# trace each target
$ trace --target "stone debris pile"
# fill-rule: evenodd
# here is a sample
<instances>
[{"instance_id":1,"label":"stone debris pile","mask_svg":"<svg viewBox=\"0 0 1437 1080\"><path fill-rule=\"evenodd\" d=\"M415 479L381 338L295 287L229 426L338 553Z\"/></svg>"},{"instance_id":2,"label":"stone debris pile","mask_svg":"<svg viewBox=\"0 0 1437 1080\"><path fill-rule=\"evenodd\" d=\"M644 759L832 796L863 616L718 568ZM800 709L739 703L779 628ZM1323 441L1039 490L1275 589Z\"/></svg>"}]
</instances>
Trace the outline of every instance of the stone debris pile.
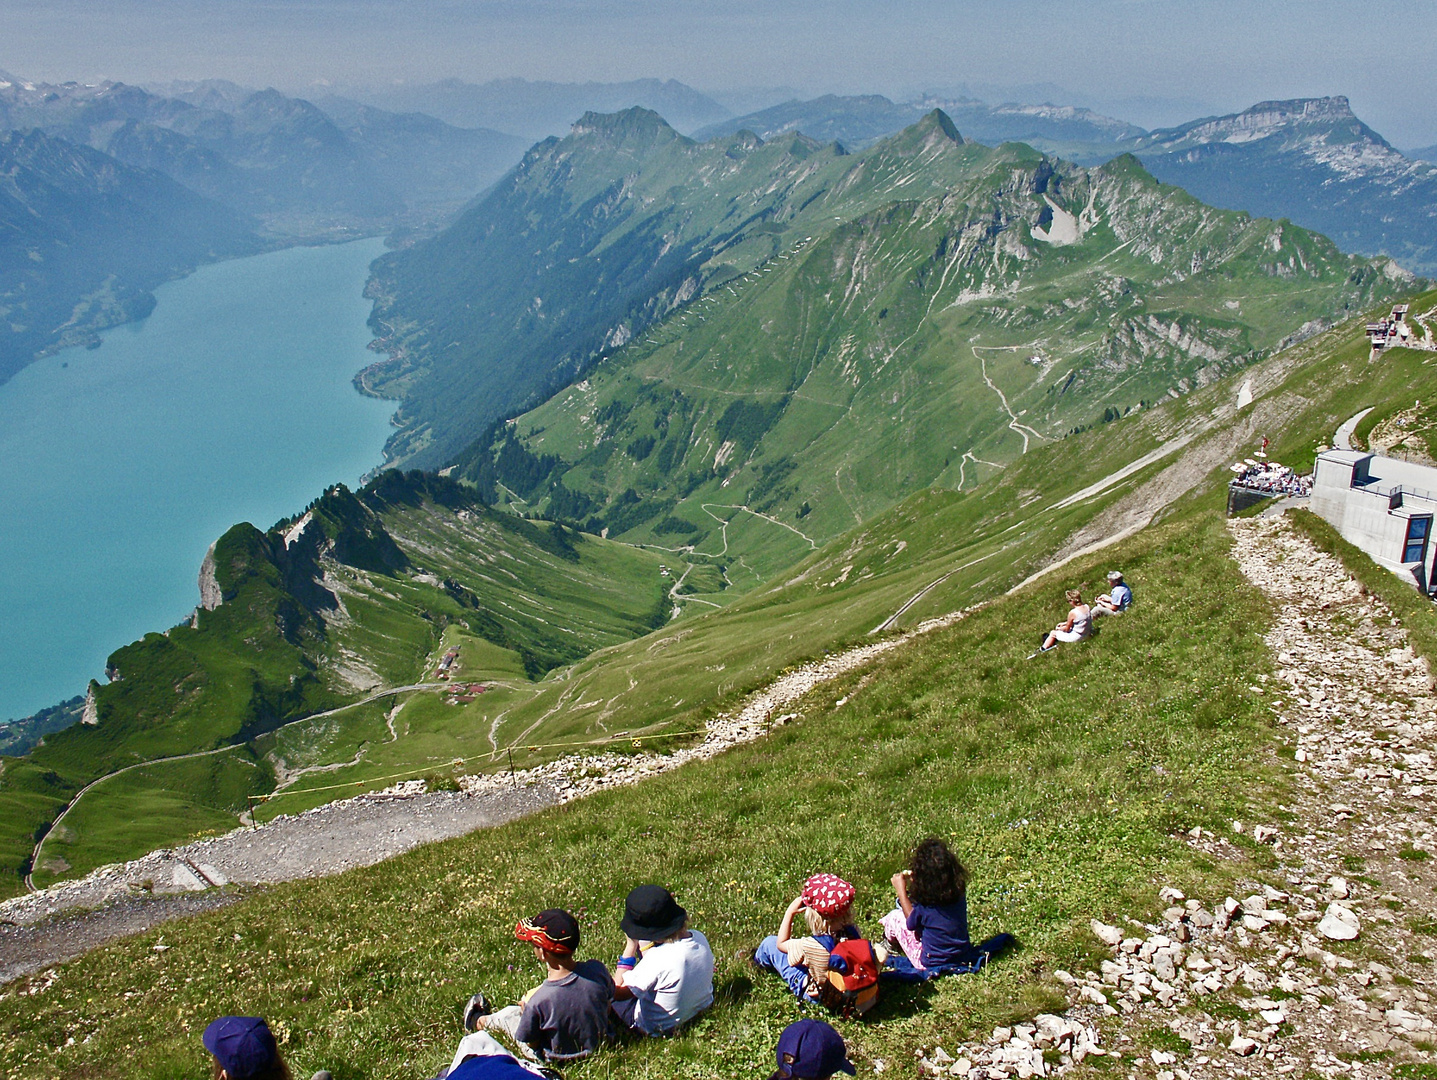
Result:
<instances>
[{"instance_id":1,"label":"stone debris pile","mask_svg":"<svg viewBox=\"0 0 1437 1080\"><path fill-rule=\"evenodd\" d=\"M1031 1022L996 1028L986 1042L957 1047L956 1057L941 1046L920 1049L914 1053L920 1075L964 1077L970 1080L1028 1080L1032 1078L1059 1075L1088 1058L1105 1056L1109 1052L1100 1046L1100 1032L1097 1026L1056 1014L1040 1014Z\"/></svg>"},{"instance_id":2,"label":"stone debris pile","mask_svg":"<svg viewBox=\"0 0 1437 1080\"><path fill-rule=\"evenodd\" d=\"M553 787L562 802L583 797L597 791L627 785L698 760L706 760L735 746L756 740L776 725L784 724L799 716L796 712L779 713L780 708L793 704L820 684L860 667L898 646L903 639L892 638L817 660L784 675L748 699L739 711L710 720L699 743L667 753L645 752L625 754L612 751L569 755L517 772L468 775L459 777L460 788L471 794L484 794L506 786L542 783ZM918 632L937 627L939 621L919 627ZM622 745L625 736L619 735L613 740Z\"/></svg>"}]
</instances>

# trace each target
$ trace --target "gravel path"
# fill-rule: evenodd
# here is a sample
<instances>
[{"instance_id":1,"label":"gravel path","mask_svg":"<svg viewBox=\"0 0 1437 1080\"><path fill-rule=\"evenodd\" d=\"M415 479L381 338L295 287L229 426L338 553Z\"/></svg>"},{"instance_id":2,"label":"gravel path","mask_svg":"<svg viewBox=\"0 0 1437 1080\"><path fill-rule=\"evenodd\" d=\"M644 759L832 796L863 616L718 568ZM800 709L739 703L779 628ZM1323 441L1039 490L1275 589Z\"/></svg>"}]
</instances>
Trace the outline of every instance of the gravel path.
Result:
<instances>
[{"instance_id":1,"label":"gravel path","mask_svg":"<svg viewBox=\"0 0 1437 1080\"><path fill-rule=\"evenodd\" d=\"M1211 1080L1258 1077L1335 1080L1391 1077L1400 1065L1410 1077L1431 1075L1437 1032L1436 992L1437 928L1434 815L1437 698L1426 662L1414 656L1392 611L1363 591L1338 560L1319 551L1279 515L1230 522L1236 559L1244 575L1273 601L1278 615L1266 637L1277 675L1257 674L1249 692L1266 698L1293 756L1292 800L1269 808L1264 822L1233 822L1218 835L1196 827L1183 839L1219 860L1242 859L1236 835L1271 846L1278 867L1225 897L1191 898L1167 886L1154 897L1158 920L1091 927L1109 955L1093 971L1054 973L1071 997L1067 1014L999 1030L981 1044L927 1049L919 1060L919 1074L999 1080L1059 1074L1089 1056L1109 1056L1129 1080Z\"/></svg>"},{"instance_id":2,"label":"gravel path","mask_svg":"<svg viewBox=\"0 0 1437 1080\"><path fill-rule=\"evenodd\" d=\"M0 903L0 946L0 983L63 961L112 939L140 932L168 920L236 900L240 892L222 886L265 884L327 875L379 862L425 843L451 838L517 818L557 802L556 790L540 782L520 786L506 785L475 795L452 792L423 793L423 782L410 782L385 792L336 802L292 816L282 816L256 829L244 828L178 848L158 851L132 862L100 868L88 876Z\"/></svg>"}]
</instances>

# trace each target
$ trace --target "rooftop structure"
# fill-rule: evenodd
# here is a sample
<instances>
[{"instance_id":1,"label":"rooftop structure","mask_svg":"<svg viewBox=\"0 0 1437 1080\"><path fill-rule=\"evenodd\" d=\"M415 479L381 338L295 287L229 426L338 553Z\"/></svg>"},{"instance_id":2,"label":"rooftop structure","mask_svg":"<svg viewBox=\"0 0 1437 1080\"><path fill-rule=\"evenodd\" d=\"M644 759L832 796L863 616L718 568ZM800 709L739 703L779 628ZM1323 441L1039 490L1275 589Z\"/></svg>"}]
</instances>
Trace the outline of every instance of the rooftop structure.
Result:
<instances>
[{"instance_id":1,"label":"rooftop structure","mask_svg":"<svg viewBox=\"0 0 1437 1080\"><path fill-rule=\"evenodd\" d=\"M1315 465L1310 508L1334 526L1342 536L1381 564L1429 594L1434 590L1432 526L1437 509L1437 469L1361 451L1331 450L1319 454Z\"/></svg>"},{"instance_id":2,"label":"rooftop structure","mask_svg":"<svg viewBox=\"0 0 1437 1080\"><path fill-rule=\"evenodd\" d=\"M1415 346L1419 340L1413 330L1412 325L1405 320L1410 306L1406 304L1398 304L1393 307L1389 316L1377 322L1366 324L1366 330L1371 346L1371 355L1374 359L1384 348L1393 345Z\"/></svg>"}]
</instances>

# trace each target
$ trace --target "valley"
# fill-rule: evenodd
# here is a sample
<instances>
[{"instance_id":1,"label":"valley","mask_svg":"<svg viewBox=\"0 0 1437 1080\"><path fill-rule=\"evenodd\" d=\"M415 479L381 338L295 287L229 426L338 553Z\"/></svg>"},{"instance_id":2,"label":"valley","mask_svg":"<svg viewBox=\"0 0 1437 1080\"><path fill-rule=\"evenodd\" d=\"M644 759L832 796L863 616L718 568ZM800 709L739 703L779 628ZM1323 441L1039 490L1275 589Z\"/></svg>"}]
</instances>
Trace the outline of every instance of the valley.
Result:
<instances>
[{"instance_id":1,"label":"valley","mask_svg":"<svg viewBox=\"0 0 1437 1080\"><path fill-rule=\"evenodd\" d=\"M1249 367L1253 402L1239 410L1231 377L1145 414L1072 437L1095 462L1083 487L1055 486L1041 446L981 490L947 497L956 506L1017 480L1043 485L1043 499L1026 508L1047 544L1040 566L1082 541L1081 518L1095 526L1141 506L1150 526L1009 594L987 582L988 604L808 690L754 743L476 835L426 847L328 880L273 885L220 910L165 925L21 982L6 1066L48 1071L54 1061L90 1063L127 1040L147 1071L182 1070L193 1057L193 1030L230 975L213 961L229 962L249 1000L272 1012L285 1002L291 1058L303 1066L376 1073L443 1056L453 1032L412 1017L441 1015L477 980L516 993L528 972L502 973L513 952L505 914L558 893L587 916L586 931L605 954L615 898L636 875L659 875L673 885L721 954L718 1003L682 1038L625 1047L584 1065L582 1075L721 1075L758 1068L777 1030L799 1011L776 981L751 977L732 955L757 938L812 859L839 868L858 883L865 922L887 905L882 884L915 829L959 835L976 873L970 901L976 926L1018 933L1023 957L973 977L885 991L880 1024L841 1023L865 1068L945 1050L996 1062L1015 1045L1013 1022L1057 1011L1091 1027L1105 1054L1153 1077L1150 1048L1201 1075L1227 1074L1226 1061L1263 1076L1291 1063L1420 1064L1421 1039L1390 1028L1379 1011L1417 1003L1405 983L1373 977L1363 990L1345 970L1421 971L1394 942L1428 916L1418 893L1383 906L1376 893L1423 870L1360 856L1360 836L1418 837L1426 818L1372 804L1373 822L1318 826L1305 788L1312 782L1291 757L1287 714L1272 716L1274 678L1295 661L1274 662L1263 637L1297 626L1240 574L1220 509L1225 461L1273 429L1273 456L1296 463L1348 416L1353 399L1399 402L1429 379L1426 353L1397 349L1373 366L1356 322ZM1264 933L1198 930L1190 948L1226 965L1215 992L1183 977L1184 1012L1100 981L1096 969L1113 956L1088 927L1136 916L1144 936L1162 933L1169 888L1221 908L1217 897L1321 883L1334 866L1354 885L1365 928L1360 943L1323 943L1280 974L1298 987L1284 1007L1294 1029L1265 1033L1252 996L1227 987L1228 970L1255 985L1278 935L1301 944L1303 901L1267 901L1274 917ZM1059 584L1096 582L1114 564L1139 586L1139 605L1088 643L1030 662L1033 630L1050 621ZM954 519L917 503L879 518L864 543L916 538ZM811 555L809 578L786 587L864 592L853 577L830 587L842 566L861 564L863 546ZM942 583L912 610L912 619L962 606L963 585ZM1417 644L1431 640L1431 613L1418 605L1392 608ZM1092 499L1098 512L1053 522L1069 494ZM159 1039L146 1014L161 999L178 1016ZM1187 434L1192 438L1125 476L1122 467ZM77 994L103 1009L104 1025L78 1019ZM1271 545L1240 540L1246 574ZM1341 1007L1342 1041L1316 1038L1338 1015L1318 1002ZM816 807L838 805L836 828L816 828ZM1295 844L1312 822L1322 834L1321 852ZM1113 1006L1110 1017L1078 991L1090 984ZM1341 782L1335 757L1314 774L1319 783ZM149 990L132 991L134 966L153 972ZM1104 441L1147 428L1108 458ZM1266 842L1244 823L1271 823ZM1327 736L1304 735L1309 756ZM1324 588L1358 593L1324 574ZM738 605L690 624L727 619Z\"/></svg>"},{"instance_id":2,"label":"valley","mask_svg":"<svg viewBox=\"0 0 1437 1080\"><path fill-rule=\"evenodd\" d=\"M650 112L584 117L568 139L539 143L506 181L441 234L374 265L375 325L398 325L400 296L425 297L362 381L371 392L402 393L400 444L457 445L465 430L553 384L559 391L456 453L444 475L386 472L357 492L335 486L298 516L229 530L207 560L194 621L115 652L80 725L51 735L4 773L6 864L36 885L232 825L242 811L263 820L410 777L447 784L500 763L529 767L622 736L648 751L670 750L790 664L990 598L1109 533L1127 534L1200 483L1215 461L1289 418L1260 405L1232 428L1233 377L1305 354L1295 342L1411 288L1411 278L1387 260L1361 260L1294 226L1212 209L1150 178L1131 157L1088 171L1020 146L968 143L940 110L856 156L802 137L694 144ZM482 329L491 359L435 358L423 344L443 311L462 335ZM514 314L528 290L558 288L517 321L463 314L477 279L489 304ZM377 691L436 682L442 671L462 685L358 704ZM556 344L603 341L599 359L553 358ZM443 409L416 428L428 387L444 387ZM52 837L48 825L82 787L120 768L71 807ZM1188 446L1221 419L1227 435ZM1145 511L1125 508L1150 489Z\"/></svg>"}]
</instances>

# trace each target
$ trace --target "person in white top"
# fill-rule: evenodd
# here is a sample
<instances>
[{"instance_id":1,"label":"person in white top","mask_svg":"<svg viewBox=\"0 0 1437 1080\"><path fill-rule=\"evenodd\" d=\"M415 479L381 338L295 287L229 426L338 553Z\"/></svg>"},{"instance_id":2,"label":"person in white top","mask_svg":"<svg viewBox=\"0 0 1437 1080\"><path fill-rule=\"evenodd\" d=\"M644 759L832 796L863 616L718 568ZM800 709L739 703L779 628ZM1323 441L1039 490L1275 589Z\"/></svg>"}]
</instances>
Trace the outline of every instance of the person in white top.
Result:
<instances>
[{"instance_id":1,"label":"person in white top","mask_svg":"<svg viewBox=\"0 0 1437 1080\"><path fill-rule=\"evenodd\" d=\"M613 1011L627 1027L648 1036L666 1035L712 1004L715 960L705 935L688 927L686 912L668 890L656 885L643 885L632 890L627 899L621 927L626 935L626 946L614 973L615 989Z\"/></svg>"},{"instance_id":2,"label":"person in white top","mask_svg":"<svg viewBox=\"0 0 1437 1080\"><path fill-rule=\"evenodd\" d=\"M1086 639L1090 635L1092 620L1091 609L1083 603L1079 590L1068 590L1065 596L1071 607L1067 621L1058 625L1047 635L1041 648L1045 651L1052 649L1060 642L1072 643Z\"/></svg>"}]
</instances>

